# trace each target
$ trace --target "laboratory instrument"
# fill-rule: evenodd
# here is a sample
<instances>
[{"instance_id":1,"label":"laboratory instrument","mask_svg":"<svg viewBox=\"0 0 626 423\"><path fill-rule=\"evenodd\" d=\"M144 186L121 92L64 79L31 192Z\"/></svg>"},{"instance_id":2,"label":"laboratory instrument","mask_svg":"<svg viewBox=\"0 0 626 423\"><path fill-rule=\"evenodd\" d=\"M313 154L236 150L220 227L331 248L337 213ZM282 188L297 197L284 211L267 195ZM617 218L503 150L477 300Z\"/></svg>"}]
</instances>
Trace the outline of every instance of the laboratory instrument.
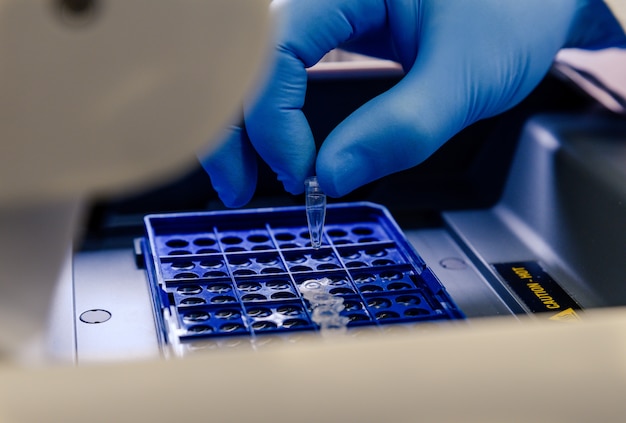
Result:
<instances>
[{"instance_id":1,"label":"laboratory instrument","mask_svg":"<svg viewBox=\"0 0 626 423\"><path fill-rule=\"evenodd\" d=\"M314 249L319 249L322 244L322 240L326 210L326 195L323 193L316 177L310 177L305 180L306 212L310 236L311 244Z\"/></svg>"},{"instance_id":2,"label":"laboratory instrument","mask_svg":"<svg viewBox=\"0 0 626 423\"><path fill-rule=\"evenodd\" d=\"M333 281L326 277L318 279L313 279L303 282L299 287L300 292L313 311L311 315L311 320L319 326L322 336L327 336L330 334L338 334L346 332L348 324L352 319L340 313L345 310L344 299L341 295L332 293L333 287Z\"/></svg>"},{"instance_id":3,"label":"laboratory instrument","mask_svg":"<svg viewBox=\"0 0 626 423\"><path fill-rule=\"evenodd\" d=\"M529 316L538 321L559 322L578 317L580 321L593 310L626 302L622 284L621 252L626 241L621 196L623 143L618 141L625 128L620 117L599 113L596 102L573 88L556 73L550 75L528 99L509 112L468 128L448 143L425 165L383 179L344 199L348 202L365 200L386 206L402 229L402 234L444 287L454 303L470 323L478 318L507 317L516 320ZM298 198L285 194L281 187L269 184L276 179L270 169L259 168L259 180L267 183L246 210L224 210L210 192L202 169L192 170L186 178L132 200L97 204L81 250L74 256L72 283L76 310L106 309L114 316L105 323L92 325L76 320L77 355L82 363L130 356L146 357L161 356L160 324L155 322L154 301L147 293L146 272L133 261L126 245L136 239L146 239L144 214L189 210L193 213L224 213L223 221L233 222L220 230L239 232L240 244L226 245L226 249L241 246L248 250L237 253L250 259L249 270L257 271L275 266L256 262L254 256L262 253L248 237L256 230L267 231L264 216L253 211L266 208L270 199L273 211L285 207L299 207L298 230L277 241L285 245L295 241L299 247L264 251L269 254L293 254L301 247L314 257L305 257L305 265L315 270L321 263L312 254L348 247L330 230L339 229L355 236L350 243L369 242L367 233L353 234L356 216L346 216L340 228L326 226L319 251L311 248L305 211ZM329 69L330 65L311 70L305 110L318 140L366 96L373 96L395 85L401 76L397 67L387 66L377 71ZM201 268L195 255L204 247L193 244L196 224L180 228L174 219L167 221L172 235L179 231L192 249L192 261L173 255L167 260L191 261L197 270ZM539 287L525 289L522 278L514 278L522 267L563 309L548 309L540 297L545 298ZM187 284L200 284L202 299L210 300L212 293L206 289L210 281L199 275ZM246 270L245 260L240 263L224 261L216 271ZM113 268L119 268L115 289L106 274ZM235 343L232 337L229 342L217 342L219 350ZM257 275L265 283L271 274ZM365 270L350 266L348 273ZM133 319L114 318L132 313ZM119 292L125 292L125 301L119 301ZM291 284L289 292L300 295ZM399 325L383 325L388 330ZM192 338L211 338L200 334ZM386 258L372 256L372 261Z\"/></svg>"}]
</instances>

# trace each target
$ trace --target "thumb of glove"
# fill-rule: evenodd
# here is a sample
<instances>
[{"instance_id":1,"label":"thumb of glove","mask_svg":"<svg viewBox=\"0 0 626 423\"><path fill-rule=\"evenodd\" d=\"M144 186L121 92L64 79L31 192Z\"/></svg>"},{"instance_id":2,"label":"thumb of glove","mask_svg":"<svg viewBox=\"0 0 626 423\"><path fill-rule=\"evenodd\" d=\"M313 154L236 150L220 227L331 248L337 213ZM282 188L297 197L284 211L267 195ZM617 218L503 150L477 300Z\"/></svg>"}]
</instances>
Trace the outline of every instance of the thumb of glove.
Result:
<instances>
[{"instance_id":1,"label":"thumb of glove","mask_svg":"<svg viewBox=\"0 0 626 423\"><path fill-rule=\"evenodd\" d=\"M480 119L492 116L514 106L530 93L548 71L555 55L562 46L577 46L589 48L624 45L624 33L604 3L598 0L562 1L527 0L519 3L492 1L470 2L442 2L434 0L423 4L417 15L415 38L398 35L393 42L408 73L395 87L362 106L331 132L319 151L316 167L319 183L329 196L341 196L360 186L386 175L412 167L422 162L457 132ZM403 22L408 15L390 7L390 23ZM412 33L404 29L399 34Z\"/></svg>"}]
</instances>

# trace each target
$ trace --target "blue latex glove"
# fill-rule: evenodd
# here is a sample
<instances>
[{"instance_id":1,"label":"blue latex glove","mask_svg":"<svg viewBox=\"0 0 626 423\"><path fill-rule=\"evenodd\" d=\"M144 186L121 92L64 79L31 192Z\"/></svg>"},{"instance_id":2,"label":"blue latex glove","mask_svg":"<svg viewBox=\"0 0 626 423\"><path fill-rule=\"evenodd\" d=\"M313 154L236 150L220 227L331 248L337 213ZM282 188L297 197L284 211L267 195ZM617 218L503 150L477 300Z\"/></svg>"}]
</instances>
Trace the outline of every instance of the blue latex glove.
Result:
<instances>
[{"instance_id":1,"label":"blue latex glove","mask_svg":"<svg viewBox=\"0 0 626 423\"><path fill-rule=\"evenodd\" d=\"M267 78L260 91L244 108L245 128L232 128L223 147L202 162L225 206L236 207L246 204L255 192L257 174L255 149L277 174L288 192L295 194L303 192L305 178L316 173L323 191L336 198L378 178L419 164L459 131L478 120L495 115L517 104L532 91L549 70L555 55L562 47L602 48L612 46L626 47L626 39L622 29L601 0L283 0L271 4L278 23L275 53ZM326 53L338 45L359 52L395 60L402 64L406 75L396 86L365 104L334 129L324 142L317 156L311 131L302 111L307 81L305 68L314 65Z\"/></svg>"}]
</instances>

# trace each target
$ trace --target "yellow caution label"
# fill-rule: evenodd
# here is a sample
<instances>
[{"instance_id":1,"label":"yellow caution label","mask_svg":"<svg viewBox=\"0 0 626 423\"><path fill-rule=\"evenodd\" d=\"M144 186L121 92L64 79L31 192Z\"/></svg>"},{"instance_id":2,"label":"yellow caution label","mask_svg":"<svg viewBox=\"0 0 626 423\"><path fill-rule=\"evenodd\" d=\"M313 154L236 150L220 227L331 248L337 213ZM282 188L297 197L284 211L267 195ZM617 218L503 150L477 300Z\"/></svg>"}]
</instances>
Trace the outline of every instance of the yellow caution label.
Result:
<instances>
[{"instance_id":1,"label":"yellow caution label","mask_svg":"<svg viewBox=\"0 0 626 423\"><path fill-rule=\"evenodd\" d=\"M542 267L538 262L532 261L524 262L498 263L492 265L507 285L525 306L538 317L555 321L578 321L583 319L582 308Z\"/></svg>"},{"instance_id":2,"label":"yellow caution label","mask_svg":"<svg viewBox=\"0 0 626 423\"><path fill-rule=\"evenodd\" d=\"M550 317L549 316L549 320L562 321L567 321L571 322L580 321L581 319L574 309L570 307Z\"/></svg>"}]
</instances>

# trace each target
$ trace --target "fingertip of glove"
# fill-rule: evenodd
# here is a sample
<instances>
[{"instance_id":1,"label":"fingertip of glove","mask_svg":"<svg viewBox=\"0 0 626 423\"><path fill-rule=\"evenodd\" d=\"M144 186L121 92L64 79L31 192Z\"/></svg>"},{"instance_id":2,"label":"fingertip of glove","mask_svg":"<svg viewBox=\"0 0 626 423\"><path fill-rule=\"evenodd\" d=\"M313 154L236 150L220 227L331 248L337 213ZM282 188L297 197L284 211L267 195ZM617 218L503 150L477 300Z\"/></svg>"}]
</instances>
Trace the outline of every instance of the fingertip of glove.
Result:
<instances>
[{"instance_id":1,"label":"fingertip of glove","mask_svg":"<svg viewBox=\"0 0 626 423\"><path fill-rule=\"evenodd\" d=\"M283 186L286 192L287 192L293 195L298 195L304 193L304 183L287 182L283 182Z\"/></svg>"},{"instance_id":2,"label":"fingertip of glove","mask_svg":"<svg viewBox=\"0 0 626 423\"><path fill-rule=\"evenodd\" d=\"M251 199L246 196L240 195L236 195L236 193L230 192L226 192L224 193L218 192L218 195L223 204L228 208L239 208L245 206Z\"/></svg>"},{"instance_id":3,"label":"fingertip of glove","mask_svg":"<svg viewBox=\"0 0 626 423\"><path fill-rule=\"evenodd\" d=\"M215 180L218 178L211 178L213 183L213 187L219 198L226 208L239 208L245 206L252 198L254 194L256 184L246 184L238 186L234 184L219 180Z\"/></svg>"}]
</instances>

